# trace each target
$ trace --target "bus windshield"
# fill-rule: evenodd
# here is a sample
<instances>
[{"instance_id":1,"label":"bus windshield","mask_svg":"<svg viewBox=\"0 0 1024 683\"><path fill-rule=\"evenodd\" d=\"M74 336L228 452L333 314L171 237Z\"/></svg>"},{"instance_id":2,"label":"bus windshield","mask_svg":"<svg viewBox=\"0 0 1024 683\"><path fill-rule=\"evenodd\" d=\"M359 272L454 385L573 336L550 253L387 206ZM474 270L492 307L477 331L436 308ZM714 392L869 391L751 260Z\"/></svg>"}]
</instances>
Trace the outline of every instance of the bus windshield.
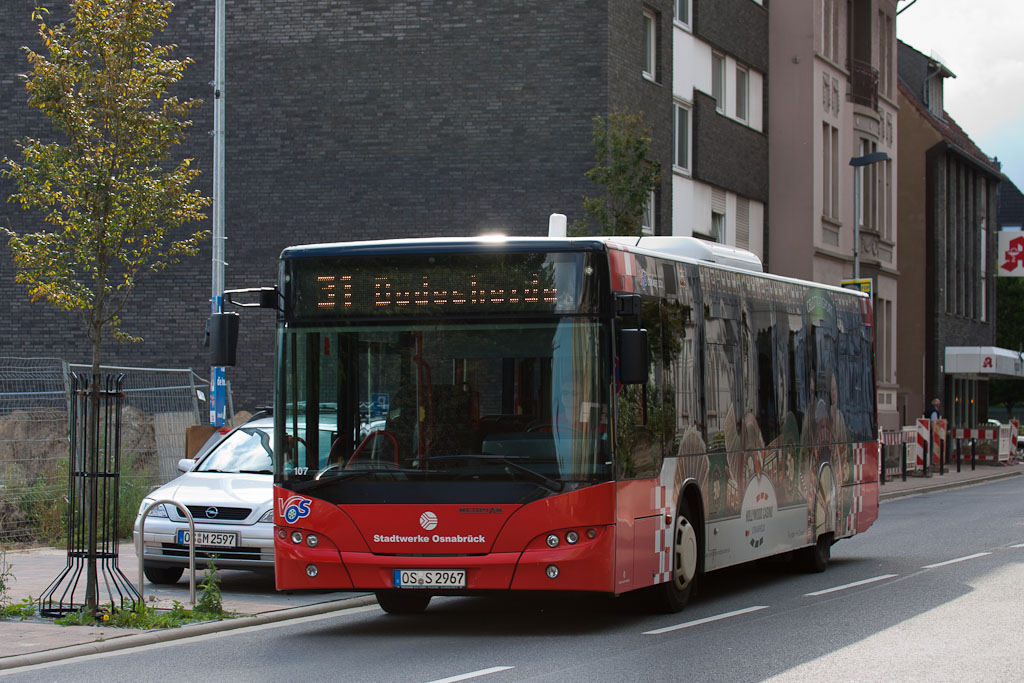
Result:
<instances>
[{"instance_id":1,"label":"bus windshield","mask_svg":"<svg viewBox=\"0 0 1024 683\"><path fill-rule=\"evenodd\" d=\"M283 486L331 500L339 482L516 482L551 493L612 478L609 418L611 371L607 358L607 323L580 316L565 316L538 322L495 323L493 318L481 322L354 325L281 329L277 412L285 433L275 465L276 481ZM337 424L330 448L311 443L301 445L294 437L326 424Z\"/></svg>"}]
</instances>

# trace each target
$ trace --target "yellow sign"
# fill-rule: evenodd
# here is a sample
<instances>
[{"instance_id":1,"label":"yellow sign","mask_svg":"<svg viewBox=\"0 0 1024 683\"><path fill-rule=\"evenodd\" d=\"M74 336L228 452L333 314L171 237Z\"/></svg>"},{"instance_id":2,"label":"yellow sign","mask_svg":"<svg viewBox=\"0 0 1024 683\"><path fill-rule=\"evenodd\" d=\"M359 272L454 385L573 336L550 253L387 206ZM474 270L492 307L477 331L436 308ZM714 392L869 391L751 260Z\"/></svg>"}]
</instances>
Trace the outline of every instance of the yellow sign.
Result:
<instances>
[{"instance_id":1,"label":"yellow sign","mask_svg":"<svg viewBox=\"0 0 1024 683\"><path fill-rule=\"evenodd\" d=\"M872 295L872 280L869 278L863 278L859 279L854 279L842 280L840 284L844 288L852 289L858 291L864 292L870 296Z\"/></svg>"}]
</instances>

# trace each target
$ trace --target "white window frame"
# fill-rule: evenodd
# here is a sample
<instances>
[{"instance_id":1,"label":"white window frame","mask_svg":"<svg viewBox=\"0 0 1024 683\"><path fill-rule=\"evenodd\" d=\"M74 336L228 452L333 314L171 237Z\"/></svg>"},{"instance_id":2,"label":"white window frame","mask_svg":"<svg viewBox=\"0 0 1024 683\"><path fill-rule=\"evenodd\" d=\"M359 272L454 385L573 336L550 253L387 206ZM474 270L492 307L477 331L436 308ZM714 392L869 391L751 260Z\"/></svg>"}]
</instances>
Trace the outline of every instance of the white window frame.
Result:
<instances>
[{"instance_id":1,"label":"white window frame","mask_svg":"<svg viewBox=\"0 0 1024 683\"><path fill-rule=\"evenodd\" d=\"M678 26L687 30L691 30L692 24L692 0L674 0L674 23Z\"/></svg>"},{"instance_id":2,"label":"white window frame","mask_svg":"<svg viewBox=\"0 0 1024 683\"><path fill-rule=\"evenodd\" d=\"M689 175L692 168L692 107L688 104L676 101L673 106L673 167L675 171ZM685 130L681 131L684 139L680 140L680 115L685 111ZM685 144L683 154L684 158L680 159L680 141Z\"/></svg>"},{"instance_id":3,"label":"white window frame","mask_svg":"<svg viewBox=\"0 0 1024 683\"><path fill-rule=\"evenodd\" d=\"M722 113L726 113L726 101L725 97L726 83L726 58L724 54L712 51L711 65L712 71L711 77L712 83L712 95L716 102L716 111Z\"/></svg>"},{"instance_id":4,"label":"white window frame","mask_svg":"<svg viewBox=\"0 0 1024 683\"><path fill-rule=\"evenodd\" d=\"M655 235L655 224L656 220L655 213L655 192L652 190L649 194L648 199L645 205L641 223L641 234L646 235Z\"/></svg>"},{"instance_id":5,"label":"white window frame","mask_svg":"<svg viewBox=\"0 0 1024 683\"><path fill-rule=\"evenodd\" d=\"M643 9L644 35L644 62L643 77L651 81L656 81L657 75L657 27L658 23L657 16L652 10Z\"/></svg>"},{"instance_id":6,"label":"white window frame","mask_svg":"<svg viewBox=\"0 0 1024 683\"><path fill-rule=\"evenodd\" d=\"M747 69L737 64L735 71L736 89L736 107L735 114L736 118L744 122L748 122L749 116L749 73Z\"/></svg>"}]
</instances>

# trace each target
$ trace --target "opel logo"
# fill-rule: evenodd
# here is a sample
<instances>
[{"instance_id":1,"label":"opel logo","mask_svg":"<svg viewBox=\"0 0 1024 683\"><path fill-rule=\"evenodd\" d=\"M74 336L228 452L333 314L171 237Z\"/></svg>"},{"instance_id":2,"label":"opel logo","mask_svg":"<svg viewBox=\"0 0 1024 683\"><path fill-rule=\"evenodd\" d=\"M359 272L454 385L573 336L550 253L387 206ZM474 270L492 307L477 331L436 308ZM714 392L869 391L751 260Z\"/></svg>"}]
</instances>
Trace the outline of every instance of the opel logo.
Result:
<instances>
[{"instance_id":1,"label":"opel logo","mask_svg":"<svg viewBox=\"0 0 1024 683\"><path fill-rule=\"evenodd\" d=\"M421 514L419 520L420 524L423 529L429 531L435 529L438 521L436 514L430 511L426 511Z\"/></svg>"},{"instance_id":2,"label":"opel logo","mask_svg":"<svg viewBox=\"0 0 1024 683\"><path fill-rule=\"evenodd\" d=\"M210 506L205 511L206 517L212 519L217 518L219 511L217 507Z\"/></svg>"}]
</instances>

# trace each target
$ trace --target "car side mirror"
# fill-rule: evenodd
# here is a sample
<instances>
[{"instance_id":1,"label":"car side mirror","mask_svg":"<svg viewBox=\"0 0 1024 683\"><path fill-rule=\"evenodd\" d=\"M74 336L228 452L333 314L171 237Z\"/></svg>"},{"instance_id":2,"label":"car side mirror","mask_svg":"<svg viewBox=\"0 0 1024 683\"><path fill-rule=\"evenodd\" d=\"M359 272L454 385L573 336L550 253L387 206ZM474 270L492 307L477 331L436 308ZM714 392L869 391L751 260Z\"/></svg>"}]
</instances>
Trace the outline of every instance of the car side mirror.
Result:
<instances>
[{"instance_id":1,"label":"car side mirror","mask_svg":"<svg viewBox=\"0 0 1024 683\"><path fill-rule=\"evenodd\" d=\"M178 461L177 465L177 469L182 472L187 472L191 471L196 464L195 460L188 458L183 458Z\"/></svg>"}]
</instances>

